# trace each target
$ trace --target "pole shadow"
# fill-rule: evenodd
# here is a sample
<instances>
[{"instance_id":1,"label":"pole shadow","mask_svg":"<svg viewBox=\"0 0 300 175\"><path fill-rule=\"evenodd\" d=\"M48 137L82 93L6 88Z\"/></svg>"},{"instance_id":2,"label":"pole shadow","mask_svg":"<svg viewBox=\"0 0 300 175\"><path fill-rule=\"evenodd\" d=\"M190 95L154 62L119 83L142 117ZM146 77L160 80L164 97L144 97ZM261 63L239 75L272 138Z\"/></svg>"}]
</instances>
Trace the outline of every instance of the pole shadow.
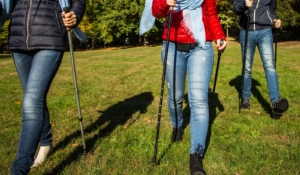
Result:
<instances>
[{"instance_id":1,"label":"pole shadow","mask_svg":"<svg viewBox=\"0 0 300 175\"><path fill-rule=\"evenodd\" d=\"M203 154L205 157L205 153L206 153L210 143L211 133L212 135L212 128L211 130L214 120L217 118L218 114L224 111L224 107L219 98L219 94L215 92L214 94L212 93L212 89L210 87L209 89L209 93L210 91L209 98L209 105L211 104L212 96L213 96L213 102L212 106L209 106L209 110L209 112L211 108L211 113L209 115L209 123L207 135L206 142L206 147Z\"/></svg>"},{"instance_id":2,"label":"pole shadow","mask_svg":"<svg viewBox=\"0 0 300 175\"><path fill-rule=\"evenodd\" d=\"M190 115L189 111L188 100L187 94L185 94L184 98L183 103L185 103L188 105L183 109L182 113L183 121L182 129L185 130L185 129L189 123L190 119L190 118L189 114ZM171 137L169 141L170 142L167 147L163 152L159 158L158 157L156 165L157 164L158 166L165 155L172 146L174 143L171 142ZM168 115L169 117L169 112ZM184 135L183 136L184 138Z\"/></svg>"},{"instance_id":3,"label":"pole shadow","mask_svg":"<svg viewBox=\"0 0 300 175\"><path fill-rule=\"evenodd\" d=\"M258 81L252 78L252 85L251 90L252 94L257 100L261 105L265 112L269 114L272 119L272 109L269 102L263 97L261 93L258 89L257 87L262 85L258 82ZM239 95L240 98L242 93L241 88L241 75L239 75L237 76L231 80L230 80L229 84L230 86L234 86L237 91ZM250 105L250 109L251 111L251 107Z\"/></svg>"},{"instance_id":4,"label":"pole shadow","mask_svg":"<svg viewBox=\"0 0 300 175\"><path fill-rule=\"evenodd\" d=\"M204 151L204 156L205 154L210 141L211 133L211 128L214 121L217 116L220 112L224 111L224 107L218 97L218 93L214 93L214 101L211 114L210 115L209 120L209 124L207 137L206 142L206 148ZM182 124L183 131L190 123L190 109L189 105L188 96L186 93L184 97L184 102L186 105L186 106L183 110L183 126ZM157 161L157 164L160 164L161 159L162 159L171 147L172 147L173 143L170 142L168 146L164 151ZM208 96L209 100L208 104L210 104L211 97L212 93L210 88L209 91L210 92ZM219 112L218 113L216 112L217 108ZM211 107L209 107L208 112L210 108Z\"/></svg>"},{"instance_id":5,"label":"pole shadow","mask_svg":"<svg viewBox=\"0 0 300 175\"><path fill-rule=\"evenodd\" d=\"M133 114L139 111L140 115L146 113L148 106L153 102L154 98L151 92L145 92L126 99L115 104L111 106L104 111L97 111L100 113L99 118L95 122L88 126L84 128L85 135L92 133L97 131L97 134L90 138L85 140L86 144L86 152L92 152L96 147L95 143L100 139L110 135L115 129L119 125L124 125L127 121L127 120L131 118ZM58 174L62 172L65 167L69 165L73 162L78 160L83 154L82 146L77 146L75 150L51 170L51 172L44 173L44 175L49 175ZM66 137L56 145L53 149L53 153L58 150L62 149L67 146L71 144L72 139L76 138L81 137L81 133L79 129L77 131L71 134ZM105 127L99 130L103 124ZM129 125L134 124L130 123Z\"/></svg>"}]
</instances>

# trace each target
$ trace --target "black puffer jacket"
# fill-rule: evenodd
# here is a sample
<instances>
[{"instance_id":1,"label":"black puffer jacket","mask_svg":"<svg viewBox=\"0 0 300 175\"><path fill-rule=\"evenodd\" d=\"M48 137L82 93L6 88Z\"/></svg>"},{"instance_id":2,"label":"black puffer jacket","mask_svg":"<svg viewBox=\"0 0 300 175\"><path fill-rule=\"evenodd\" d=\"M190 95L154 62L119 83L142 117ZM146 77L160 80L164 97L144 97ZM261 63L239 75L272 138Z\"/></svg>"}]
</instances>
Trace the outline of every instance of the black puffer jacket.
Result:
<instances>
[{"instance_id":1,"label":"black puffer jacket","mask_svg":"<svg viewBox=\"0 0 300 175\"><path fill-rule=\"evenodd\" d=\"M14 4L10 26L9 31L8 46L10 50L38 50L42 49L53 50L65 50L65 42L66 30L64 25L62 21L62 17L61 15L62 11L58 0L14 0ZM82 19L85 11L85 0L70 0L70 7L72 12L73 10L77 17L77 26Z\"/></svg>"}]
</instances>

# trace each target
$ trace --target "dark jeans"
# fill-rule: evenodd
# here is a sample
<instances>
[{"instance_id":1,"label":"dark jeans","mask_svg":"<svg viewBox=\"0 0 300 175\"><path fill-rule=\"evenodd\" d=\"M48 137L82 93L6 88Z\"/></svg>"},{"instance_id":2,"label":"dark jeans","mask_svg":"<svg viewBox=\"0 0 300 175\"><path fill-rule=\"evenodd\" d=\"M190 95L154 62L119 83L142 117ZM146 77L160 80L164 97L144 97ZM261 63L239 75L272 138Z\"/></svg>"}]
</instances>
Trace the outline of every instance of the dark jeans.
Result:
<instances>
[{"instance_id":1,"label":"dark jeans","mask_svg":"<svg viewBox=\"0 0 300 175\"><path fill-rule=\"evenodd\" d=\"M17 156L12 165L11 174L17 175L26 174L30 171L30 167L33 163L34 159L34 155L39 142L43 146L52 144L52 138L50 121L46 98L51 83L58 70L62 60L63 53L62 51L46 50L38 50L36 51L13 51L12 54L16 69L24 92L22 104L22 127L20 135Z\"/></svg>"}]
</instances>

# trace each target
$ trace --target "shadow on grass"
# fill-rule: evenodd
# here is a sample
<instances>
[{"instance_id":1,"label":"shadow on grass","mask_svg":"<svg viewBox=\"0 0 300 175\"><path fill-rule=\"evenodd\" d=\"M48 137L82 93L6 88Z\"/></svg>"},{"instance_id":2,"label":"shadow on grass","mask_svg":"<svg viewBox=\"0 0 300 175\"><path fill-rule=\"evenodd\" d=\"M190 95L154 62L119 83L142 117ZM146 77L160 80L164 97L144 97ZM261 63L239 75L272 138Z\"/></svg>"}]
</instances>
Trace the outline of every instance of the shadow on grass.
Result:
<instances>
[{"instance_id":1,"label":"shadow on grass","mask_svg":"<svg viewBox=\"0 0 300 175\"><path fill-rule=\"evenodd\" d=\"M11 54L0 54L0 59L3 59L12 58Z\"/></svg>"},{"instance_id":2,"label":"shadow on grass","mask_svg":"<svg viewBox=\"0 0 300 175\"><path fill-rule=\"evenodd\" d=\"M130 119L134 113L138 111L142 114L146 112L149 105L150 105L154 98L151 92L145 92L126 99L111 106L104 111L98 111L100 114L98 120L84 129L85 135L97 131L103 125L107 123L107 125L99 131L91 138L85 140L86 144L86 151L91 152L96 147L95 143L100 139L110 135L118 125L122 125L126 123L128 119ZM43 174L48 175L58 174L62 172L64 168L73 162L79 159L83 154L83 150L81 146L78 146L76 149L56 166L49 172ZM71 143L72 139L76 138L81 137L81 132L79 130L69 135L63 140L56 145L53 150L54 154L56 150L63 149L67 145Z\"/></svg>"},{"instance_id":3,"label":"shadow on grass","mask_svg":"<svg viewBox=\"0 0 300 175\"><path fill-rule=\"evenodd\" d=\"M209 145L211 134L211 128L215 119L220 112L224 111L224 107L221 103L218 97L218 95L215 91L213 98L213 103L209 120L209 124L206 142L206 148L204 152L204 156L206 152ZM190 109L189 105L188 96L186 93L184 99L184 104L185 102L187 106L183 109L183 126L182 124L183 131L189 125L190 121ZM171 139L170 137L170 142L168 146L164 151L160 157L158 158L157 163L159 165L161 160L172 146L173 143L171 143ZM210 92L208 96L209 100L209 105L211 104L211 100L212 94L211 89L209 89ZM219 112L217 114L217 110L216 110L217 108ZM209 110L210 112L210 108L209 106ZM188 144L187 146L189 146Z\"/></svg>"},{"instance_id":4,"label":"shadow on grass","mask_svg":"<svg viewBox=\"0 0 300 175\"><path fill-rule=\"evenodd\" d=\"M272 115L272 109L269 102L265 99L257 88L257 86L261 86L261 84L256 80L252 78L252 85L251 90L252 94L257 100L261 105L261 106L270 116L272 119L271 113ZM240 98L241 96L241 75L239 75L234 78L235 79L230 80L229 84L230 86L234 86L237 91L239 95ZM251 107L250 105L250 109L251 111Z\"/></svg>"}]
</instances>

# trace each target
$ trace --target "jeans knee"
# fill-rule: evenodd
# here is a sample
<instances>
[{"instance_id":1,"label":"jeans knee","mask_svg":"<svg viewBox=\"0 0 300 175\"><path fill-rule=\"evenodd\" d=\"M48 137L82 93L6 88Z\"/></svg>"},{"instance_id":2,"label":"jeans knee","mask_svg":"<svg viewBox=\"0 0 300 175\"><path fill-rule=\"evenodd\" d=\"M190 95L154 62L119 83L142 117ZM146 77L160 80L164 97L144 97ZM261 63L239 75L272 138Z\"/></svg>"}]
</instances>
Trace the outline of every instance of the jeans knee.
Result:
<instances>
[{"instance_id":1,"label":"jeans knee","mask_svg":"<svg viewBox=\"0 0 300 175\"><path fill-rule=\"evenodd\" d=\"M43 120L44 110L45 109L44 106L45 106L43 102L43 101L32 98L24 98L24 100L22 106L22 118L23 122L25 120Z\"/></svg>"}]
</instances>

